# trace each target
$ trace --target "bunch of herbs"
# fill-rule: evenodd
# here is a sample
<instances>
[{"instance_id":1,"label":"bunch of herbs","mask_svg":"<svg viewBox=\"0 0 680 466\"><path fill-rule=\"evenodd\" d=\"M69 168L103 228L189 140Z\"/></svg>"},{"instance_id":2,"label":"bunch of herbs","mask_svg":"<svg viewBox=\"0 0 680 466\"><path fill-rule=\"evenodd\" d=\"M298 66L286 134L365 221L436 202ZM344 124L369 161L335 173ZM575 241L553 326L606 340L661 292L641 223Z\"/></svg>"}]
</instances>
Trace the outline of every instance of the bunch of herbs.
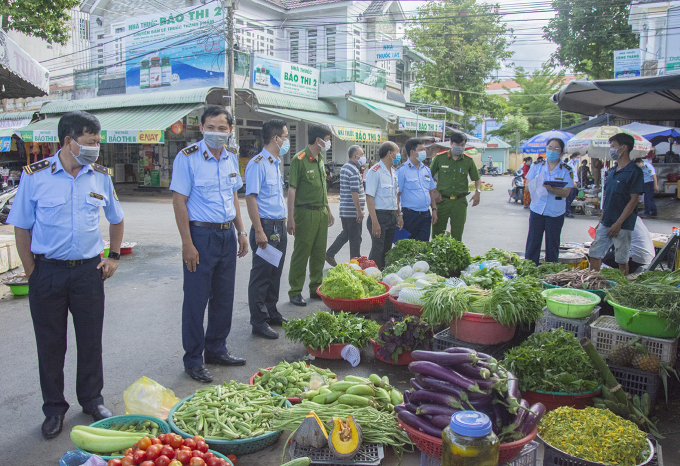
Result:
<instances>
[{"instance_id":1,"label":"bunch of herbs","mask_svg":"<svg viewBox=\"0 0 680 466\"><path fill-rule=\"evenodd\" d=\"M668 320L668 328L676 328L680 329L680 291L673 286L663 285L643 285L636 283L632 283L624 285L618 285L607 291L607 296L609 300L621 306L641 311L656 312L659 316Z\"/></svg>"},{"instance_id":2,"label":"bunch of herbs","mask_svg":"<svg viewBox=\"0 0 680 466\"><path fill-rule=\"evenodd\" d=\"M543 315L543 309L546 300L541 296L542 288L541 284L537 279L528 277L521 277L499 283L492 291L485 304L485 314L489 315L503 325L522 325L526 327L540 319Z\"/></svg>"},{"instance_id":3,"label":"bunch of herbs","mask_svg":"<svg viewBox=\"0 0 680 466\"><path fill-rule=\"evenodd\" d=\"M430 324L415 317L408 316L399 323L392 318L380 328L377 342L382 346L378 351L379 355L385 359L391 358L397 363L400 354L404 352L416 350L431 350L434 339L434 334L432 326Z\"/></svg>"},{"instance_id":4,"label":"bunch of herbs","mask_svg":"<svg viewBox=\"0 0 680 466\"><path fill-rule=\"evenodd\" d=\"M445 277L458 277L461 271L467 268L471 264L471 259L469 251L463 243L451 237L449 232L445 232L444 234L436 236L429 243L431 250L427 257L419 260L425 260L430 266L430 272Z\"/></svg>"},{"instance_id":5,"label":"bunch of herbs","mask_svg":"<svg viewBox=\"0 0 680 466\"><path fill-rule=\"evenodd\" d=\"M446 324L450 323L452 320L461 318L464 312L468 311L470 299L466 287L455 287L442 283L427 286L424 298L425 302L421 318L433 325Z\"/></svg>"},{"instance_id":6,"label":"bunch of herbs","mask_svg":"<svg viewBox=\"0 0 680 466\"><path fill-rule=\"evenodd\" d=\"M432 249L430 243L409 238L398 241L385 255L385 262L386 266L389 266L400 260L408 258L410 264L405 263L404 265L409 265L421 260L426 260L427 255L431 252Z\"/></svg>"},{"instance_id":7,"label":"bunch of herbs","mask_svg":"<svg viewBox=\"0 0 680 466\"><path fill-rule=\"evenodd\" d=\"M286 337L294 342L298 342L315 350L327 348L336 343L349 343L361 349L369 340L376 337L381 326L373 321L357 315L343 312L334 314L323 311L318 311L304 318L294 319L284 322L283 327Z\"/></svg>"},{"instance_id":8,"label":"bunch of herbs","mask_svg":"<svg viewBox=\"0 0 680 466\"><path fill-rule=\"evenodd\" d=\"M470 286L474 285L486 290L489 290L504 280L503 272L495 268L484 268L486 269L481 269L466 275L467 274L462 275L461 278L466 284Z\"/></svg>"},{"instance_id":9,"label":"bunch of herbs","mask_svg":"<svg viewBox=\"0 0 680 466\"><path fill-rule=\"evenodd\" d=\"M516 253L497 248L493 248L482 256L479 256L474 259L473 262L480 262L486 260L493 260L501 262L504 265L512 265L516 267L518 266L521 260L519 256Z\"/></svg>"}]
</instances>

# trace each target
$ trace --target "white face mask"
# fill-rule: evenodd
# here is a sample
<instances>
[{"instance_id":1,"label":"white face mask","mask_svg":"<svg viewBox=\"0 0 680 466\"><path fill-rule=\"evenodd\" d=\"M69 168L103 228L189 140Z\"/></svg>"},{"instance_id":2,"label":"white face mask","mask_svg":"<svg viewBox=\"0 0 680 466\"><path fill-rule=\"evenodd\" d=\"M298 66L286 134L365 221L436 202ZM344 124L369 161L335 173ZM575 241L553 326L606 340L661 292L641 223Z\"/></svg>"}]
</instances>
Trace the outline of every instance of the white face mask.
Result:
<instances>
[{"instance_id":1,"label":"white face mask","mask_svg":"<svg viewBox=\"0 0 680 466\"><path fill-rule=\"evenodd\" d=\"M367 160L365 156L363 156L359 158L358 162L360 166L362 166L366 164Z\"/></svg>"},{"instance_id":2,"label":"white face mask","mask_svg":"<svg viewBox=\"0 0 680 466\"><path fill-rule=\"evenodd\" d=\"M204 131L203 135L205 143L212 149L217 149L227 144L231 133L216 132L212 132Z\"/></svg>"},{"instance_id":3,"label":"white face mask","mask_svg":"<svg viewBox=\"0 0 680 466\"><path fill-rule=\"evenodd\" d=\"M620 158L621 154L618 154L618 149L612 148L610 148L610 156L612 159L612 160L616 161Z\"/></svg>"},{"instance_id":4,"label":"white face mask","mask_svg":"<svg viewBox=\"0 0 680 466\"><path fill-rule=\"evenodd\" d=\"M330 150L331 146L331 142L330 140L326 141L322 140L320 141L324 144L320 144L320 146L323 151L327 151Z\"/></svg>"},{"instance_id":5,"label":"white face mask","mask_svg":"<svg viewBox=\"0 0 680 466\"><path fill-rule=\"evenodd\" d=\"M83 166L88 165L95 163L99 156L99 146L83 146L79 144L74 140L72 140L79 148L79 155L72 154L75 159L79 164Z\"/></svg>"}]
</instances>

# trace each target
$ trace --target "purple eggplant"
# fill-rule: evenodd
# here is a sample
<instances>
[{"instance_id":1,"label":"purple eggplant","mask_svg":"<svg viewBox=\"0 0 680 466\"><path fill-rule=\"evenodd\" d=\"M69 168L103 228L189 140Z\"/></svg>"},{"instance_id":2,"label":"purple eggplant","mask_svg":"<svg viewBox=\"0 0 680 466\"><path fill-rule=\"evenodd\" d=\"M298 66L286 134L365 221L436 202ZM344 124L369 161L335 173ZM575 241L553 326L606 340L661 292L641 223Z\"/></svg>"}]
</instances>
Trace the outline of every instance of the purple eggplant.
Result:
<instances>
[{"instance_id":1,"label":"purple eggplant","mask_svg":"<svg viewBox=\"0 0 680 466\"><path fill-rule=\"evenodd\" d=\"M537 426L546 411L545 406L540 402L533 405L529 408L529 412L523 423L522 428L522 434L525 436L532 432Z\"/></svg>"},{"instance_id":2,"label":"purple eggplant","mask_svg":"<svg viewBox=\"0 0 680 466\"><path fill-rule=\"evenodd\" d=\"M520 406L513 420L512 425L514 431L518 432L522 429L525 418L526 418L530 408L528 401L522 399L520 402Z\"/></svg>"},{"instance_id":3,"label":"purple eggplant","mask_svg":"<svg viewBox=\"0 0 680 466\"><path fill-rule=\"evenodd\" d=\"M414 414L404 410L397 414L398 419L405 424L423 433L434 437L441 438L442 431L443 429L436 427L428 421Z\"/></svg>"},{"instance_id":4,"label":"purple eggplant","mask_svg":"<svg viewBox=\"0 0 680 466\"><path fill-rule=\"evenodd\" d=\"M455 370L459 372L462 375L469 377L473 379L489 379L491 376L491 372L489 369L473 364L462 364L455 367Z\"/></svg>"},{"instance_id":5,"label":"purple eggplant","mask_svg":"<svg viewBox=\"0 0 680 466\"><path fill-rule=\"evenodd\" d=\"M410 402L417 405L426 404L437 404L454 408L463 409L463 406L459 398L442 393L438 393L430 390L421 390L412 394L410 398Z\"/></svg>"},{"instance_id":6,"label":"purple eggplant","mask_svg":"<svg viewBox=\"0 0 680 466\"><path fill-rule=\"evenodd\" d=\"M451 417L452 416L440 415L434 415L430 420L431 423L436 427L444 429L450 425Z\"/></svg>"},{"instance_id":7,"label":"purple eggplant","mask_svg":"<svg viewBox=\"0 0 680 466\"><path fill-rule=\"evenodd\" d=\"M477 383L470 379L450 369L445 368L437 364L427 361L416 361L409 364L409 370L414 373L433 377L456 385L468 391L473 391L483 393Z\"/></svg>"},{"instance_id":8,"label":"purple eggplant","mask_svg":"<svg viewBox=\"0 0 680 466\"><path fill-rule=\"evenodd\" d=\"M458 353L477 354L476 351L465 347L452 347L444 350L444 352L449 353Z\"/></svg>"},{"instance_id":9,"label":"purple eggplant","mask_svg":"<svg viewBox=\"0 0 680 466\"><path fill-rule=\"evenodd\" d=\"M471 400L475 400L481 403L490 403L493 399L493 395L489 394L481 394L477 392L468 393L456 386L432 377L425 376L418 374L415 379L426 389L440 392L457 397L464 401Z\"/></svg>"},{"instance_id":10,"label":"purple eggplant","mask_svg":"<svg viewBox=\"0 0 680 466\"><path fill-rule=\"evenodd\" d=\"M401 411L406 409L405 405L398 405L394 407L394 409L395 413L399 413Z\"/></svg>"},{"instance_id":11,"label":"purple eggplant","mask_svg":"<svg viewBox=\"0 0 680 466\"><path fill-rule=\"evenodd\" d=\"M404 405L406 410L414 414L418 411L417 410L418 406L412 403L407 403Z\"/></svg>"},{"instance_id":12,"label":"purple eggplant","mask_svg":"<svg viewBox=\"0 0 680 466\"><path fill-rule=\"evenodd\" d=\"M417 408L416 414L421 415L446 415L450 417L457 412L461 411L461 409L444 406L437 404L422 404Z\"/></svg>"},{"instance_id":13,"label":"purple eggplant","mask_svg":"<svg viewBox=\"0 0 680 466\"><path fill-rule=\"evenodd\" d=\"M411 378L410 381L410 383L414 390L422 390L426 388L416 379L418 378Z\"/></svg>"},{"instance_id":14,"label":"purple eggplant","mask_svg":"<svg viewBox=\"0 0 680 466\"><path fill-rule=\"evenodd\" d=\"M410 396L413 392L411 390L407 390L403 392L404 403L406 404L410 402Z\"/></svg>"},{"instance_id":15,"label":"purple eggplant","mask_svg":"<svg viewBox=\"0 0 680 466\"><path fill-rule=\"evenodd\" d=\"M506 371L505 374L507 377L507 392L504 394L506 406L509 412L510 413L516 415L520 407L520 403L521 397L516 377L511 373Z\"/></svg>"},{"instance_id":16,"label":"purple eggplant","mask_svg":"<svg viewBox=\"0 0 680 466\"><path fill-rule=\"evenodd\" d=\"M417 361L427 361L444 366L456 366L472 362L473 363L477 361L477 359L474 353L452 353L416 350L411 353L412 357Z\"/></svg>"}]
</instances>

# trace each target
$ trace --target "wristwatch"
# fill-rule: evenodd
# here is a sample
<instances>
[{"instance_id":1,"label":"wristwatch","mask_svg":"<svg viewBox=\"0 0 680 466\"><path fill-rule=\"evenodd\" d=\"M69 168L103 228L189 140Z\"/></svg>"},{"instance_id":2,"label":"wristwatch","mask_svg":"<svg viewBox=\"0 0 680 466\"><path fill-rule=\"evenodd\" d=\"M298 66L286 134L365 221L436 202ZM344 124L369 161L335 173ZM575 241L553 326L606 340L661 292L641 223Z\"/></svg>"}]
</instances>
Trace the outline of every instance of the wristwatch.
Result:
<instances>
[{"instance_id":1,"label":"wristwatch","mask_svg":"<svg viewBox=\"0 0 680 466\"><path fill-rule=\"evenodd\" d=\"M244 231L239 231L238 234L239 236L243 235L241 236L248 236L248 233Z\"/></svg>"},{"instance_id":2,"label":"wristwatch","mask_svg":"<svg viewBox=\"0 0 680 466\"><path fill-rule=\"evenodd\" d=\"M435 207L430 209L433 211L436 211L438 209Z\"/></svg>"},{"instance_id":3,"label":"wristwatch","mask_svg":"<svg viewBox=\"0 0 680 466\"><path fill-rule=\"evenodd\" d=\"M477 193L481 193L481 189L475 189L476 194Z\"/></svg>"},{"instance_id":4,"label":"wristwatch","mask_svg":"<svg viewBox=\"0 0 680 466\"><path fill-rule=\"evenodd\" d=\"M118 253L110 251L108 255L109 260L110 259L119 260L121 256L120 253Z\"/></svg>"}]
</instances>

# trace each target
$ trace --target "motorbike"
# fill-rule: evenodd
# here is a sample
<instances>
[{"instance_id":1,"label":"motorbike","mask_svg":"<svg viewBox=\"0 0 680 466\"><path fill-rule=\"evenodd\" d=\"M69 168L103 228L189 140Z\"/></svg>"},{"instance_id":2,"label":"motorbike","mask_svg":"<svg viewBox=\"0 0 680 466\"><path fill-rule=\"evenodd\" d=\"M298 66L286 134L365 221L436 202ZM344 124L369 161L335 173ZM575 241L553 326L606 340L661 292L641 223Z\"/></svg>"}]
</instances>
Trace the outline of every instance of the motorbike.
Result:
<instances>
[{"instance_id":1,"label":"motorbike","mask_svg":"<svg viewBox=\"0 0 680 466\"><path fill-rule=\"evenodd\" d=\"M489 167L487 165L483 165L479 170L480 175L489 175L495 177L496 177L500 174L500 170L499 168L495 166Z\"/></svg>"},{"instance_id":2,"label":"motorbike","mask_svg":"<svg viewBox=\"0 0 680 466\"><path fill-rule=\"evenodd\" d=\"M520 168L516 173L511 183L512 188L508 190L509 198L508 202L516 202L523 203L524 197L524 192L525 188L524 183L523 173Z\"/></svg>"},{"instance_id":3,"label":"motorbike","mask_svg":"<svg viewBox=\"0 0 680 466\"><path fill-rule=\"evenodd\" d=\"M5 183L0 183L0 223L5 224L10 211L12 201L16 194L18 190L18 186L14 186L10 187Z\"/></svg>"},{"instance_id":4,"label":"motorbike","mask_svg":"<svg viewBox=\"0 0 680 466\"><path fill-rule=\"evenodd\" d=\"M332 172L328 172L326 176L326 182L327 190L328 190L336 186L339 186L340 182L340 174L332 174Z\"/></svg>"}]
</instances>

